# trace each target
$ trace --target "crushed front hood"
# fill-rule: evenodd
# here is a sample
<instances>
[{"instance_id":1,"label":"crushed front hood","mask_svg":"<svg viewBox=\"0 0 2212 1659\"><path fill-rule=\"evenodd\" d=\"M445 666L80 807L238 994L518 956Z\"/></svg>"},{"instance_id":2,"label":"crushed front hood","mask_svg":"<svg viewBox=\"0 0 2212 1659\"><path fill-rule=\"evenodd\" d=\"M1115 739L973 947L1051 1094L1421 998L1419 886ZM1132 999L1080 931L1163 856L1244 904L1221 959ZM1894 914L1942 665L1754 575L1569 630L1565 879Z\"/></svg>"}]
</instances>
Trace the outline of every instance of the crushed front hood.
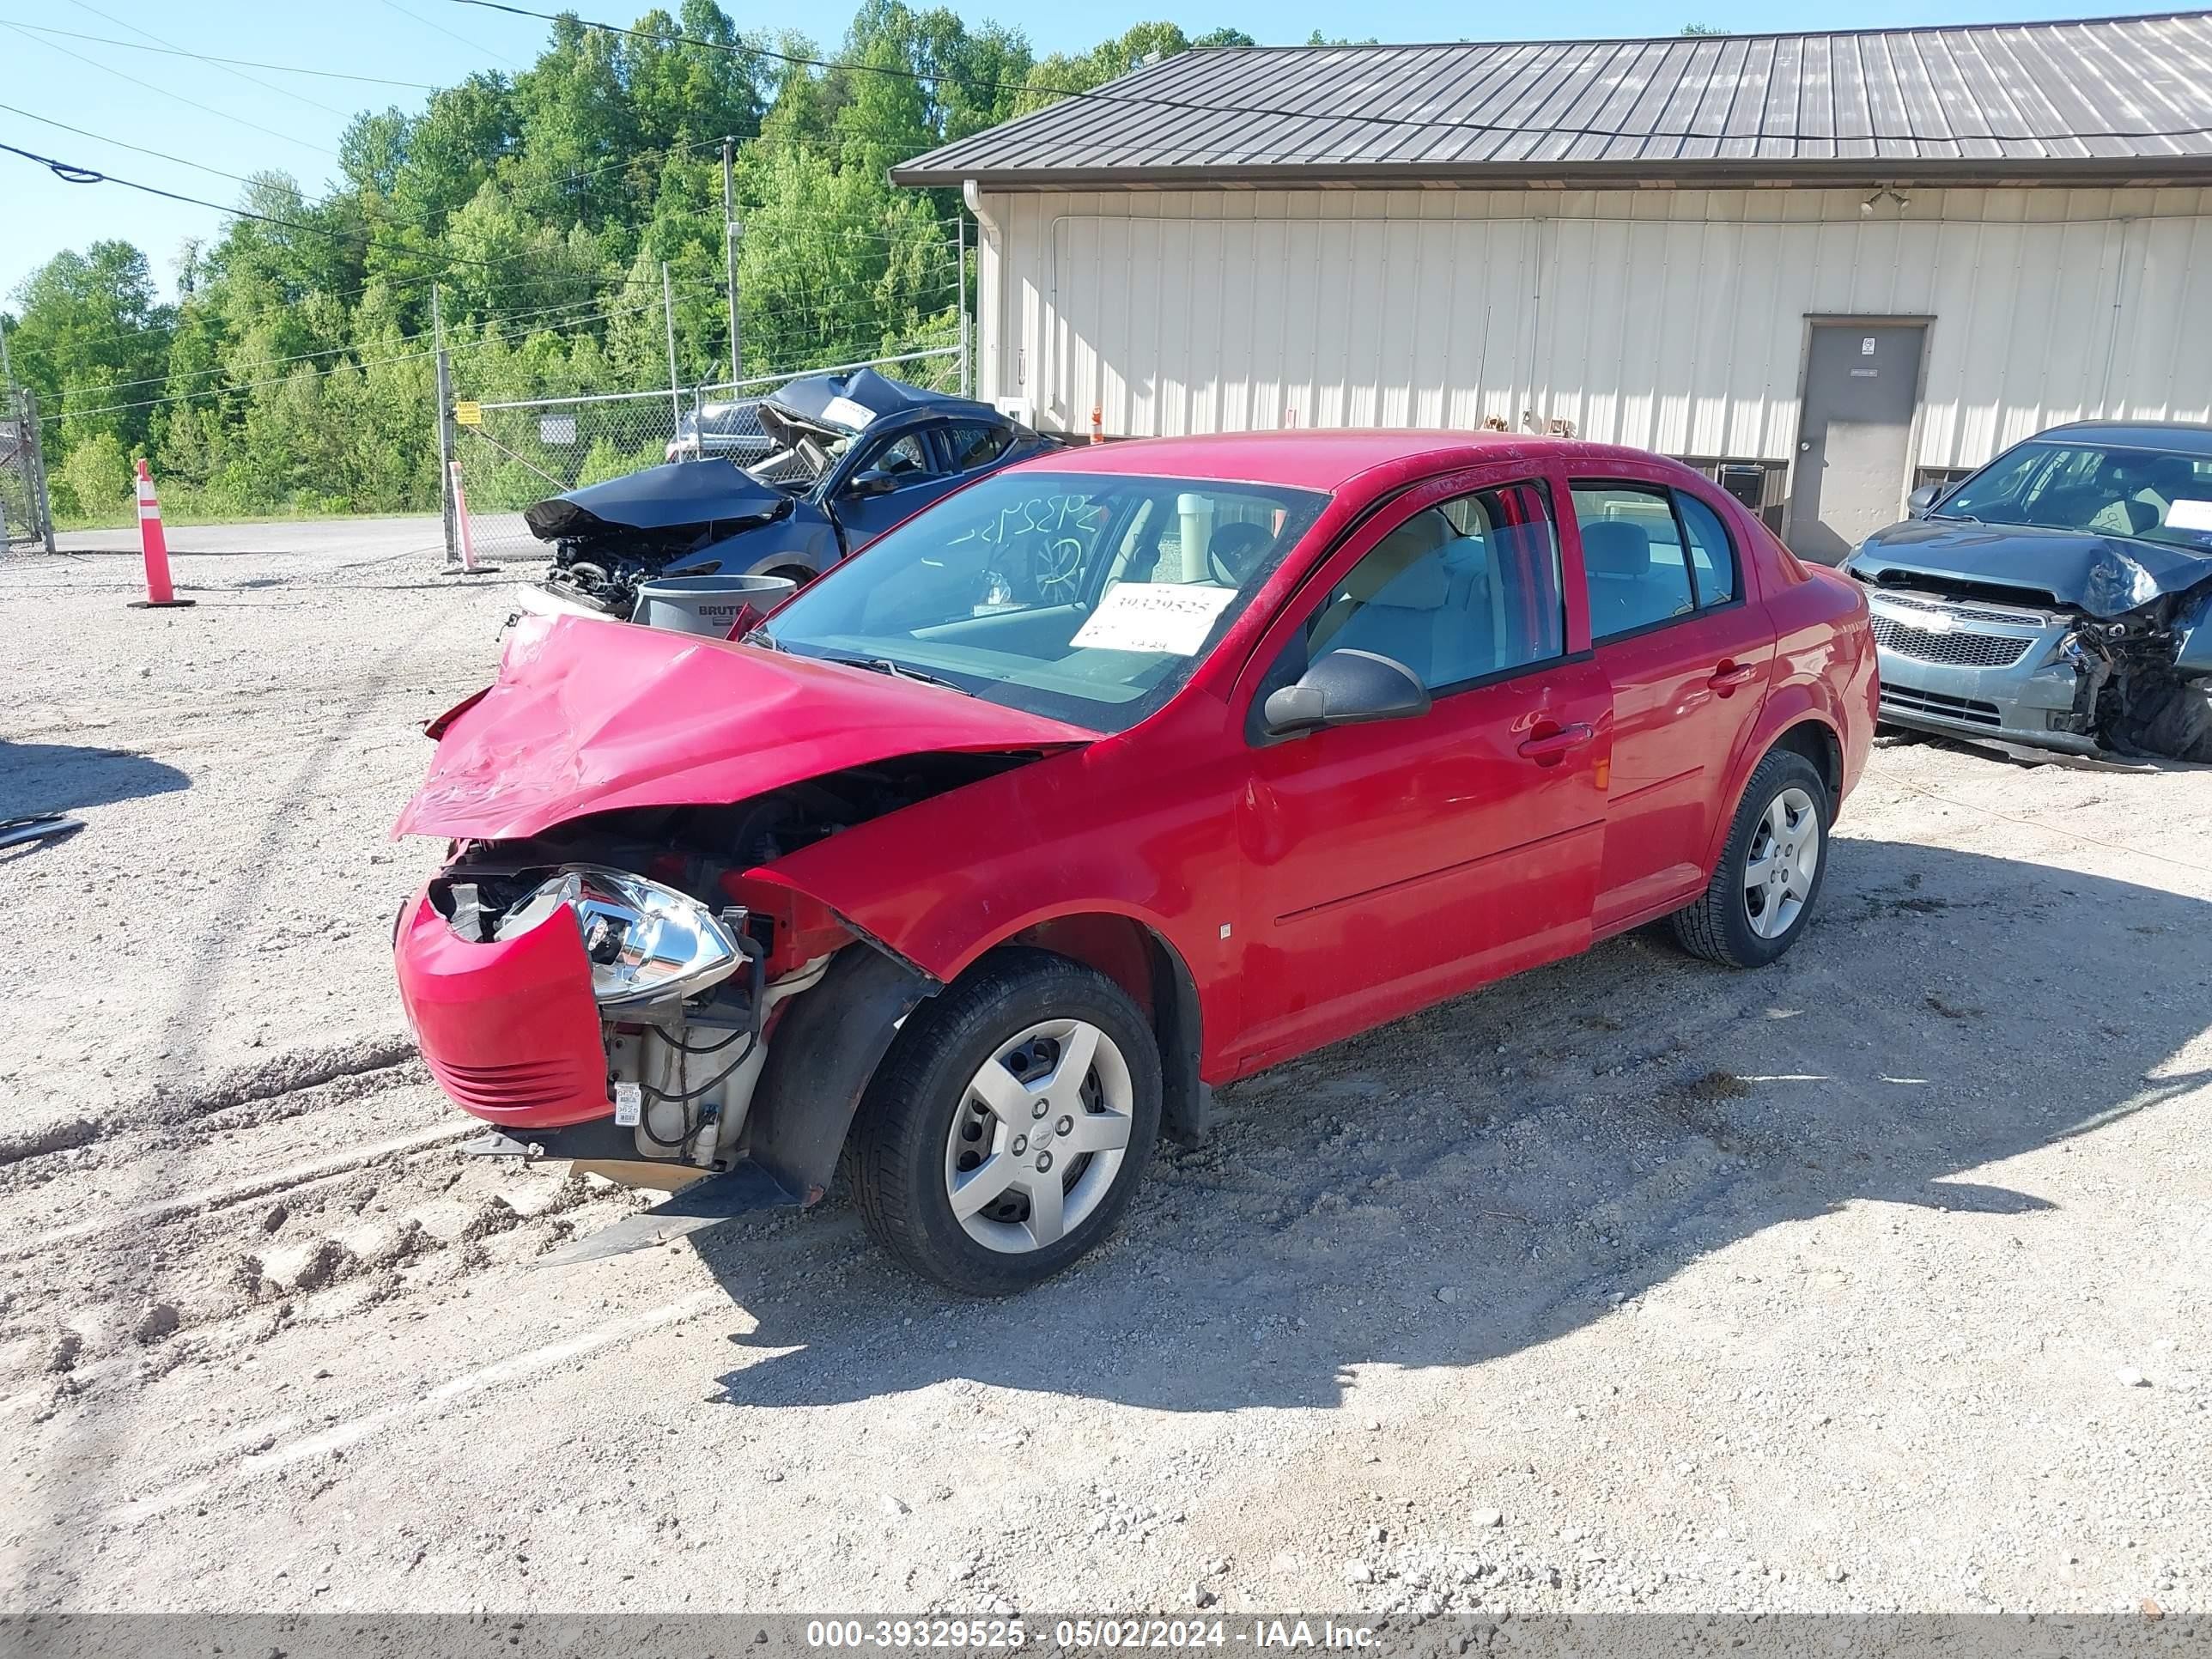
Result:
<instances>
[{"instance_id":1,"label":"crushed front hood","mask_svg":"<svg viewBox=\"0 0 2212 1659\"><path fill-rule=\"evenodd\" d=\"M792 498L720 457L656 465L536 503L524 513L526 524L536 537L548 541L610 529L653 531L721 521L766 522L789 510Z\"/></svg>"},{"instance_id":2,"label":"crushed front hood","mask_svg":"<svg viewBox=\"0 0 2212 1659\"><path fill-rule=\"evenodd\" d=\"M524 837L586 814L627 808L730 803L843 769L923 753L1044 750L1089 744L1095 732L912 680L647 627L577 617L526 616L510 633L495 684L447 716L427 781L403 811L392 833L475 840Z\"/></svg>"},{"instance_id":3,"label":"crushed front hood","mask_svg":"<svg viewBox=\"0 0 2212 1659\"><path fill-rule=\"evenodd\" d=\"M1946 580L2027 590L2024 599L2040 593L2100 617L2116 617L2212 579L2212 558L2184 549L2129 538L2044 528L1926 520L1901 522L1875 533L1846 564L1851 573L1878 585L1917 585L1940 588Z\"/></svg>"}]
</instances>

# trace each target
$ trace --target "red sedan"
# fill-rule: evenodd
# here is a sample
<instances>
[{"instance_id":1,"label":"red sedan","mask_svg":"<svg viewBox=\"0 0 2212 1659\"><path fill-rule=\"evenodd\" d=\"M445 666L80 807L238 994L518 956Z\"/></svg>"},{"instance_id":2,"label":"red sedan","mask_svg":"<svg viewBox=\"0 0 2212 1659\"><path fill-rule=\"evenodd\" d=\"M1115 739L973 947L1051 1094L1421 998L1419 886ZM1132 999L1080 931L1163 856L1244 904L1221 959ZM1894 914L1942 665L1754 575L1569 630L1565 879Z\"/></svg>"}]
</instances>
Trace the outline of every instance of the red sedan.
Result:
<instances>
[{"instance_id":1,"label":"red sedan","mask_svg":"<svg viewBox=\"0 0 2212 1659\"><path fill-rule=\"evenodd\" d=\"M989 477L912 520L799 594L742 645L583 618L534 619L513 635L496 684L433 726L441 746L398 830L453 838L452 860L398 920L399 985L429 1066L459 1106L496 1127L482 1151L538 1151L680 1193L638 1224L653 1237L763 1205L815 1202L846 1153L860 1209L877 1237L908 1266L960 1291L1003 1294L1060 1270L1097 1243L1125 1210L1160 1133L1201 1133L1214 1086L1656 919L1692 953L1747 969L1789 949L1819 899L1832 818L1859 773L1875 720L1875 655L1856 585L1798 562L1729 496L1685 466L1616 447L1499 434L1314 432L1122 444L1059 454Z\"/></svg>"}]
</instances>

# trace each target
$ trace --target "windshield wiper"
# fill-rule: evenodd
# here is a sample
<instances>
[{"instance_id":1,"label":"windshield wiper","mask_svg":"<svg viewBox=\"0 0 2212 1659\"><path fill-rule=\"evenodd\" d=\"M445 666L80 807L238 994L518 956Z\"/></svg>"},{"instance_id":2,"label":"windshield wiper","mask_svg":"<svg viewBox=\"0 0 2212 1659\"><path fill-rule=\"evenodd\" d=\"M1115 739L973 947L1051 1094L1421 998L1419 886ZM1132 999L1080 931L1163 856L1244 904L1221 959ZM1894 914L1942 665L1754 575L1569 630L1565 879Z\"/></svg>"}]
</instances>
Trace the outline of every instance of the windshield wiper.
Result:
<instances>
[{"instance_id":1,"label":"windshield wiper","mask_svg":"<svg viewBox=\"0 0 2212 1659\"><path fill-rule=\"evenodd\" d=\"M1932 512L1928 514L1929 518L1949 521L1962 521L1978 526L1984 526L1984 520L1972 514L1960 512L1941 513Z\"/></svg>"},{"instance_id":2,"label":"windshield wiper","mask_svg":"<svg viewBox=\"0 0 2212 1659\"><path fill-rule=\"evenodd\" d=\"M884 657L869 658L832 654L830 659L896 678L964 692L964 689L953 682Z\"/></svg>"}]
</instances>

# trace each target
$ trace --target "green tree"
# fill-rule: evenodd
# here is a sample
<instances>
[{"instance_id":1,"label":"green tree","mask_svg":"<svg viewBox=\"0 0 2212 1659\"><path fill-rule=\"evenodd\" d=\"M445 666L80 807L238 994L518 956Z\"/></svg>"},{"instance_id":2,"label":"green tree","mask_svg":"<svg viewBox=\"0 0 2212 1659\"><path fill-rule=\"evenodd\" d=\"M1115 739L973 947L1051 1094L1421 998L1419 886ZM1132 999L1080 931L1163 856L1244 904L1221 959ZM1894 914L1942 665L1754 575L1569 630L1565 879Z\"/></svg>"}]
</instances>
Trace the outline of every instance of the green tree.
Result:
<instances>
[{"instance_id":1,"label":"green tree","mask_svg":"<svg viewBox=\"0 0 2212 1659\"><path fill-rule=\"evenodd\" d=\"M1070 93L1091 90L1141 67L1195 48L1255 46L1254 38L1231 28L1220 28L1194 39L1176 24L1162 21L1138 23L1118 38L1103 43L1088 53L1074 56L1054 54L1037 61L1013 112L1024 113L1054 104Z\"/></svg>"},{"instance_id":2,"label":"green tree","mask_svg":"<svg viewBox=\"0 0 2212 1659\"><path fill-rule=\"evenodd\" d=\"M16 290L20 308L8 331L14 372L40 395L44 409L61 414L63 448L107 433L125 453L145 444L150 430L149 412L140 405L158 395L175 313L158 301L145 254L126 241L104 240L55 255Z\"/></svg>"},{"instance_id":3,"label":"green tree","mask_svg":"<svg viewBox=\"0 0 2212 1659\"><path fill-rule=\"evenodd\" d=\"M127 505L131 458L151 454L172 515L430 508L439 495L429 323L434 284L461 395L500 401L660 387L670 372L659 267L672 271L678 374L690 380L725 373L727 350L720 140L738 140L743 324L750 371L793 370L947 343L957 337L957 277L948 225L958 197L892 189L887 170L916 153L1192 47L1251 43L1233 30L1193 37L1170 22L1144 23L1087 52L1037 61L1021 32L907 0L865 0L832 53L799 35L745 36L714 0L664 0L624 36L563 16L526 70L477 74L409 107L364 110L341 136L337 173L318 190L277 172L258 174L235 198L242 213L178 261L176 305L159 304L145 256L123 242L59 254L23 286L9 337L18 370L61 415L49 441L58 507L75 514ZM486 477L490 497L526 502L568 465L617 470L653 459L665 439L665 405L643 399L579 405L578 446L545 447L533 427L508 433L518 455Z\"/></svg>"},{"instance_id":4,"label":"green tree","mask_svg":"<svg viewBox=\"0 0 2212 1659\"><path fill-rule=\"evenodd\" d=\"M113 432L100 430L76 442L52 479L52 506L58 517L107 520L122 517L132 499L132 467Z\"/></svg>"}]
</instances>

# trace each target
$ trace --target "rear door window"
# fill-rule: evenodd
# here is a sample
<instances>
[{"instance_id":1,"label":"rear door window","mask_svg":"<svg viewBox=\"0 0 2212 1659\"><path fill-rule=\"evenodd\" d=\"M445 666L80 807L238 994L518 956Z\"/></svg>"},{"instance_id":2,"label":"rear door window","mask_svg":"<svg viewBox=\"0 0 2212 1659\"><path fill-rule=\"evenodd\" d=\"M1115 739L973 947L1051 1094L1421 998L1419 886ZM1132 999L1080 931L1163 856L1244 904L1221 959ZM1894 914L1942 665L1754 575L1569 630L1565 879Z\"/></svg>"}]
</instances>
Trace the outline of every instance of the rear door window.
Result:
<instances>
[{"instance_id":1,"label":"rear door window","mask_svg":"<svg viewBox=\"0 0 2212 1659\"><path fill-rule=\"evenodd\" d=\"M1609 483L1575 483L1571 494L1581 537L1594 641L1601 641L1643 629L1692 612L1696 606L1680 533L1667 490L1655 487Z\"/></svg>"},{"instance_id":2,"label":"rear door window","mask_svg":"<svg viewBox=\"0 0 2212 1659\"><path fill-rule=\"evenodd\" d=\"M1687 539L1696 605L1702 610L1727 603L1736 596L1738 587L1735 554L1722 517L1703 501L1687 492L1677 491L1672 496Z\"/></svg>"},{"instance_id":3,"label":"rear door window","mask_svg":"<svg viewBox=\"0 0 2212 1659\"><path fill-rule=\"evenodd\" d=\"M940 434L951 471L959 472L983 466L996 459L1011 445L1012 434L1009 430L978 422L969 422L948 426Z\"/></svg>"}]
</instances>

